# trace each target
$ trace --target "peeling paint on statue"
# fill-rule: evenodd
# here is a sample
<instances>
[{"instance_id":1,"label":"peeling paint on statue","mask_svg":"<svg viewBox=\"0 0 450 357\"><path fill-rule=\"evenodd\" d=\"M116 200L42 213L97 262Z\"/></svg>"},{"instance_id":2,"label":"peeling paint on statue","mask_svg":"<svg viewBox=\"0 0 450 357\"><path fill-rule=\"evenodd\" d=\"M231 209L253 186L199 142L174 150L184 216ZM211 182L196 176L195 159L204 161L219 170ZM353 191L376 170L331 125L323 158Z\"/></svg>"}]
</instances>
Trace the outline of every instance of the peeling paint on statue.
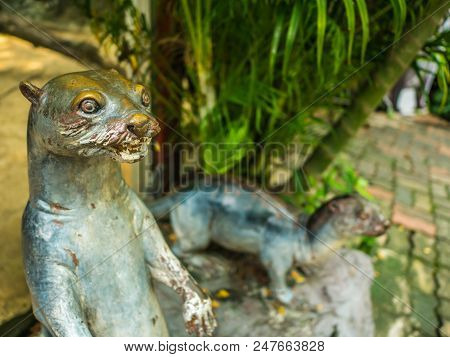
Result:
<instances>
[{"instance_id":1,"label":"peeling paint on statue","mask_svg":"<svg viewBox=\"0 0 450 357\"><path fill-rule=\"evenodd\" d=\"M168 248L151 214L138 197L124 182L117 162L136 162L146 154L151 137L158 133L159 127L149 110L150 98L145 88L128 81L114 71L88 71L63 75L50 81L41 89L27 82L20 83L21 92L32 103L28 125L28 151L30 196L23 218L23 247L27 281L31 293L34 313L50 335L57 336L166 336L168 331L150 279L156 279L172 287L183 298L186 329L198 335L211 335L215 325L210 302Z\"/></svg>"}]
</instances>

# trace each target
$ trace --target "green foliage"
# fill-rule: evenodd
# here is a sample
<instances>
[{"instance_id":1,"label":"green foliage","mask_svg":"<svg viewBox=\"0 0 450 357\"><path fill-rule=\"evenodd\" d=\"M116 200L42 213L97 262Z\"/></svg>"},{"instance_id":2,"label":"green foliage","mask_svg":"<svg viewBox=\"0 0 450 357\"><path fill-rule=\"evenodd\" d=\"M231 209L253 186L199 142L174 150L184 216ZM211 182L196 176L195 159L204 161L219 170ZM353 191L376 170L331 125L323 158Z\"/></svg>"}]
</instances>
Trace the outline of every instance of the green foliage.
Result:
<instances>
[{"instance_id":1,"label":"green foliage","mask_svg":"<svg viewBox=\"0 0 450 357\"><path fill-rule=\"evenodd\" d=\"M379 246L378 240L379 241L378 237L362 236L360 240L354 246L354 248L362 251L370 256L375 256L378 250Z\"/></svg>"},{"instance_id":2,"label":"green foliage","mask_svg":"<svg viewBox=\"0 0 450 357\"><path fill-rule=\"evenodd\" d=\"M426 2L417 0L409 1L407 7L405 0L374 1L364 0L278 0L258 1L246 0L224 1L198 0L160 1L152 2L152 13L157 15L170 6L170 31L155 20L153 30L148 21L130 0L105 0L95 7L96 2L87 1L90 9L95 31L104 43L113 44L122 63L128 65L136 79L150 86L160 113L164 113L160 119L178 127L185 137L195 144L212 142L234 144L227 146L226 152L216 152L212 146L206 146L199 153L207 172L226 173L245 160L255 162L251 173L264 178L268 174L261 163L267 161L268 152L260 148L268 142L279 142L287 145L293 141L314 145L329 127L336 113L345 111L352 98L367 80L369 72L377 66L379 58L363 66L367 60L372 58L401 35L420 15ZM181 136L169 136L166 140L179 141ZM208 164L213 158L218 159L213 167ZM242 150L251 143L254 150Z\"/></svg>"},{"instance_id":3,"label":"green foliage","mask_svg":"<svg viewBox=\"0 0 450 357\"><path fill-rule=\"evenodd\" d=\"M302 211L308 214L312 213L322 204L327 200L337 195L357 192L364 197L373 201L373 197L367 192L368 181L360 176L350 163L346 157L339 156L327 170L323 174L321 180L314 179L313 177L308 178L308 185L307 190L299 189L297 194L290 196L284 196L283 198L292 205L297 207L301 207ZM376 254L378 247L378 241L377 237L361 236L349 242L348 246L362 251L371 256Z\"/></svg>"},{"instance_id":4,"label":"green foliage","mask_svg":"<svg viewBox=\"0 0 450 357\"><path fill-rule=\"evenodd\" d=\"M99 1L99 2L86 0L84 4L85 9L89 12L90 17L92 18L91 25L94 32L98 37L99 41L108 47L114 46L115 51L119 62L126 63L131 70L131 76L135 76L148 70L150 61L149 52L151 44L151 35L150 26L143 15L134 5L132 0ZM145 78L147 83L150 78Z\"/></svg>"},{"instance_id":5,"label":"green foliage","mask_svg":"<svg viewBox=\"0 0 450 357\"><path fill-rule=\"evenodd\" d=\"M430 108L432 112L443 115L443 116L448 115L450 105L448 93L448 84L450 81L450 29L448 28L441 31L428 41L424 47L422 53L418 56L413 66L413 67L424 85L423 76L430 73L429 63L433 63L437 69L436 74L437 82L439 89L437 96L430 101ZM439 101L435 100L439 97Z\"/></svg>"},{"instance_id":6,"label":"green foliage","mask_svg":"<svg viewBox=\"0 0 450 357\"><path fill-rule=\"evenodd\" d=\"M360 177L356 171L346 158L338 157L335 161L323 174L320 180L316 178L309 177L307 181L307 190L298 189L298 194L293 197L291 202L298 206L302 207L306 213L311 213L325 201L337 195L356 192L369 199L372 198L367 191L368 182L364 178Z\"/></svg>"}]
</instances>

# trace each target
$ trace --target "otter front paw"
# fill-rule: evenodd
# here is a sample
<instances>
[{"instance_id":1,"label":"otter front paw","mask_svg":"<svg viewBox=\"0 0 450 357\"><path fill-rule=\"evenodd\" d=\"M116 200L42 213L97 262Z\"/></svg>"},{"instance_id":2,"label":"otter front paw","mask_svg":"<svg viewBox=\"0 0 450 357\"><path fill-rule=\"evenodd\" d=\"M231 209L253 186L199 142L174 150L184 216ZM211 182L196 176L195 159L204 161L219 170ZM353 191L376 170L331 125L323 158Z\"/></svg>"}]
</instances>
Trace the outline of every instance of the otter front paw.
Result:
<instances>
[{"instance_id":1,"label":"otter front paw","mask_svg":"<svg viewBox=\"0 0 450 357\"><path fill-rule=\"evenodd\" d=\"M291 289L287 288L282 288L284 289L276 289L274 292L276 297L281 303L286 304L290 303L292 301L293 297L293 293Z\"/></svg>"},{"instance_id":2,"label":"otter front paw","mask_svg":"<svg viewBox=\"0 0 450 357\"><path fill-rule=\"evenodd\" d=\"M193 293L191 296L187 297L183 307L183 315L187 331L192 334L195 334L200 337L203 336L211 336L214 330L217 325L217 323L212 311L211 300L208 298L204 299L200 298L198 294Z\"/></svg>"}]
</instances>

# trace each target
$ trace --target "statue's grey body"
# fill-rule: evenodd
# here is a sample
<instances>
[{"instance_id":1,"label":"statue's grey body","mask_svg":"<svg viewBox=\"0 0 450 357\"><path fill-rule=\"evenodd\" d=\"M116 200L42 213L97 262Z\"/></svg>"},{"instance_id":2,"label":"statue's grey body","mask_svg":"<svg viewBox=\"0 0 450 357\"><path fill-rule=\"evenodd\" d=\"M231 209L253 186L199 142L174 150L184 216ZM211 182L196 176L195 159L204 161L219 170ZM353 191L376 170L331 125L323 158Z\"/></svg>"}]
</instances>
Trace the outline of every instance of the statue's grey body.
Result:
<instances>
[{"instance_id":1,"label":"statue's grey body","mask_svg":"<svg viewBox=\"0 0 450 357\"><path fill-rule=\"evenodd\" d=\"M301 222L281 203L270 196L258 190L250 190L236 183L219 180L206 185L201 184L197 187L148 203L151 211L159 218L169 211L172 226L177 236L177 240L172 248L175 253L180 256L199 251L208 247L211 241L233 251L256 254L269 273L272 289L280 301L289 302L293 296L286 284L286 273L295 265L307 270L316 265L353 236L365 234L376 236L385 232L388 222L374 204L357 195L349 195L335 198L326 203L305 222Z\"/></svg>"},{"instance_id":2,"label":"statue's grey body","mask_svg":"<svg viewBox=\"0 0 450 357\"><path fill-rule=\"evenodd\" d=\"M57 165L54 160L52 171L60 174L47 177L46 186L55 187L54 177L61 183L66 182L68 188L48 197L40 195L29 202L24 217L24 253L28 279L33 295L37 317L56 335L138 336L165 336L167 332L164 319L154 293L147 265L152 259L151 252L158 249L154 245L154 238L158 239L159 232L150 215L133 192L122 181L118 166L111 162L109 168L92 158L92 166L83 161L78 168L74 161L63 160ZM78 200L70 193L85 190L94 194ZM83 170L90 177L95 173L96 180L86 180ZM115 172L115 179L111 180L111 172ZM104 183L114 181L113 186ZM78 291L73 297L72 291Z\"/></svg>"},{"instance_id":3,"label":"statue's grey body","mask_svg":"<svg viewBox=\"0 0 450 357\"><path fill-rule=\"evenodd\" d=\"M183 299L183 313L188 329L200 335L211 334L214 324L209 299L203 296L187 272L169 250L150 212L137 196L123 181L119 164L110 157L124 161L135 161L144 156L149 137L157 132L157 127L140 102L140 88L127 81L114 72L104 71L99 73L91 71L65 75L50 82L41 90L27 83L21 84L21 90L33 104L29 117L28 138L30 196L23 218L23 247L27 281L30 289L35 315L52 336L165 336L169 333L153 288L152 278L158 280L175 289ZM101 94L104 98L103 106L96 116L82 114L77 103L74 110L69 108L80 95L90 98ZM90 103L84 102L84 109L91 110Z\"/></svg>"}]
</instances>

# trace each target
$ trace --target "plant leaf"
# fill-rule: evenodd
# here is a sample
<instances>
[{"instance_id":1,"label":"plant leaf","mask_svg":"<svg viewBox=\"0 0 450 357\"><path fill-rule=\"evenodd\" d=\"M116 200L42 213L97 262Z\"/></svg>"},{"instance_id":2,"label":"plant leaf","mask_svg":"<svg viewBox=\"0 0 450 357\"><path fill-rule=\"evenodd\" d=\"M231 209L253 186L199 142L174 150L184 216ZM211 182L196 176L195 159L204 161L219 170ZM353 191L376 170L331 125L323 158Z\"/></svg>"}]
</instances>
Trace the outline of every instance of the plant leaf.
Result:
<instances>
[{"instance_id":1,"label":"plant leaf","mask_svg":"<svg viewBox=\"0 0 450 357\"><path fill-rule=\"evenodd\" d=\"M317 65L320 72L322 65L323 46L324 44L325 34L327 18L326 9L327 11L327 0L316 0L317 4Z\"/></svg>"},{"instance_id":2,"label":"plant leaf","mask_svg":"<svg viewBox=\"0 0 450 357\"><path fill-rule=\"evenodd\" d=\"M361 59L361 63L365 62L364 61L367 46L369 39L369 17L365 0L356 0L357 5L361 21L362 29L362 40Z\"/></svg>"},{"instance_id":3,"label":"plant leaf","mask_svg":"<svg viewBox=\"0 0 450 357\"><path fill-rule=\"evenodd\" d=\"M271 47L270 51L269 66L269 81L272 82L273 80L273 75L278 49L279 44L283 25L284 17L282 13L279 13L276 18L275 28L273 34Z\"/></svg>"},{"instance_id":4,"label":"plant leaf","mask_svg":"<svg viewBox=\"0 0 450 357\"><path fill-rule=\"evenodd\" d=\"M354 4L353 0L343 0L345 8L348 28L349 35L348 36L347 60L347 61L350 65L351 62L351 58L352 52L355 33L355 15Z\"/></svg>"},{"instance_id":5,"label":"plant leaf","mask_svg":"<svg viewBox=\"0 0 450 357\"><path fill-rule=\"evenodd\" d=\"M284 52L283 65L282 69L283 77L286 77L286 74L288 66L289 60L298 30L299 25L301 17L301 8L300 3L301 2L297 1L294 6L289 24L288 31L287 31L285 47Z\"/></svg>"}]
</instances>

